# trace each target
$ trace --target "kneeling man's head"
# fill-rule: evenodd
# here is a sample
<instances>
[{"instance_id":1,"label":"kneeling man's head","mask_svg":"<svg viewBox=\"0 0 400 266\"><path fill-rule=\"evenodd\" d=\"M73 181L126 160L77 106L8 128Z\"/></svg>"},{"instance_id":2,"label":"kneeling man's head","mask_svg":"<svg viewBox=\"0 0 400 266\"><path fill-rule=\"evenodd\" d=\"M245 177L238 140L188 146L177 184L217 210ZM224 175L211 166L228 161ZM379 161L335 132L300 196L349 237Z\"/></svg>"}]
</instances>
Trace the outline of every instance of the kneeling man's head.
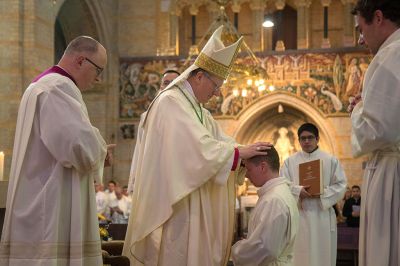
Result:
<instances>
[{"instance_id":1,"label":"kneeling man's head","mask_svg":"<svg viewBox=\"0 0 400 266\"><path fill-rule=\"evenodd\" d=\"M268 151L268 155L263 155L255 156L251 158L244 161L247 170L246 177L250 179L250 180L256 187L260 187L264 185L269 179L275 178L279 176L279 169L280 165L279 160L279 156L275 148L271 147Z\"/></svg>"}]
</instances>

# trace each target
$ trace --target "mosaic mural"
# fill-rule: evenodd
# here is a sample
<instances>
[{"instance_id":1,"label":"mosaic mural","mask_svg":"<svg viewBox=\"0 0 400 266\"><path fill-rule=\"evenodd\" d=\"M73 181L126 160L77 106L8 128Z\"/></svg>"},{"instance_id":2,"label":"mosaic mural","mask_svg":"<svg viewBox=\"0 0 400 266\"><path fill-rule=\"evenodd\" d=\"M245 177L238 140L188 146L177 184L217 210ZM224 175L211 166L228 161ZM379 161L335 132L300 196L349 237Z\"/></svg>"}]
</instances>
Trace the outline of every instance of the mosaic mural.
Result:
<instances>
[{"instance_id":1,"label":"mosaic mural","mask_svg":"<svg viewBox=\"0 0 400 266\"><path fill-rule=\"evenodd\" d=\"M269 79L265 80L266 89L260 91L257 87L245 84L238 88L236 94L228 85L221 89L221 97L214 97L205 107L209 109L214 116L235 117L261 97L267 97L272 94L283 93L302 99L319 110L326 116L340 116L345 114L350 98L360 93L362 86L362 81L371 58L367 52L358 52L326 53L282 54L259 57L261 67L266 70ZM157 93L162 73L167 69L174 69L182 72L183 60L179 58L166 59L158 58L146 60L123 59L120 64L120 119L138 119L148 106ZM238 65L245 64L250 58L238 58ZM245 89L245 94L241 93Z\"/></svg>"}]
</instances>

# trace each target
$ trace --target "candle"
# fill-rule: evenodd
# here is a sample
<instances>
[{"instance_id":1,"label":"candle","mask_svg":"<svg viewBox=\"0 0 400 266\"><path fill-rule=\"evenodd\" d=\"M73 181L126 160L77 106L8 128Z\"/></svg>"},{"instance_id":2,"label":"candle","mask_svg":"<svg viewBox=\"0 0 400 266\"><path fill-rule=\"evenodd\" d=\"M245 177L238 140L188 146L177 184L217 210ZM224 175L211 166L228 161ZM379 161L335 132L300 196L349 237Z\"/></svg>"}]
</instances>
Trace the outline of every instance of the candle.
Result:
<instances>
[{"instance_id":1,"label":"candle","mask_svg":"<svg viewBox=\"0 0 400 266\"><path fill-rule=\"evenodd\" d=\"M0 152L0 181L3 181L4 164L4 152Z\"/></svg>"}]
</instances>

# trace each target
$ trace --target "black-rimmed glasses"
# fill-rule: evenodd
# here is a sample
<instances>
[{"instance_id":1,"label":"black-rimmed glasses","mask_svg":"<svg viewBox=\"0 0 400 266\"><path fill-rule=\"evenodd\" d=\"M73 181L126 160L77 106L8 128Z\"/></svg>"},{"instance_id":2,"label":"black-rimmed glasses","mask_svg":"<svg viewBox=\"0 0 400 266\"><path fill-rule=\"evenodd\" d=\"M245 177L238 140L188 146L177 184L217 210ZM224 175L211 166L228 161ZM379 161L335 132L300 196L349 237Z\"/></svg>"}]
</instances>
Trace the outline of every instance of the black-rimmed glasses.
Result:
<instances>
[{"instance_id":1,"label":"black-rimmed glasses","mask_svg":"<svg viewBox=\"0 0 400 266\"><path fill-rule=\"evenodd\" d=\"M310 141L311 141L317 138L315 137L317 136L311 135L307 136L303 136L299 137L299 139L301 142Z\"/></svg>"},{"instance_id":2,"label":"black-rimmed glasses","mask_svg":"<svg viewBox=\"0 0 400 266\"><path fill-rule=\"evenodd\" d=\"M102 72L104 70L103 68L99 66L88 58L86 56L85 59L86 60L93 65L96 69L97 76L99 76Z\"/></svg>"}]
</instances>

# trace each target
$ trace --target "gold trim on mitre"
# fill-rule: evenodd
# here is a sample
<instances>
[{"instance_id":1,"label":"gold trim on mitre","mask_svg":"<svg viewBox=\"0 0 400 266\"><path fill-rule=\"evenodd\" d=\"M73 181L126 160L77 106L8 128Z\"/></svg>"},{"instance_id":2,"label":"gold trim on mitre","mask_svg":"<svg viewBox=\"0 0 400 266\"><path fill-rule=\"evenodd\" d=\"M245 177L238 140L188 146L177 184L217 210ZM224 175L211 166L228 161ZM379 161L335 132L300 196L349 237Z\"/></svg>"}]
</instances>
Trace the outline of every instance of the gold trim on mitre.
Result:
<instances>
[{"instance_id":1,"label":"gold trim on mitre","mask_svg":"<svg viewBox=\"0 0 400 266\"><path fill-rule=\"evenodd\" d=\"M228 77L233 64L236 58L243 39L243 37L240 37L239 40L229 46L225 47L221 39L221 34L224 26L220 26L213 34L208 41L199 55L196 59L194 63L197 67L201 68L210 73L224 80Z\"/></svg>"},{"instance_id":2,"label":"gold trim on mitre","mask_svg":"<svg viewBox=\"0 0 400 266\"><path fill-rule=\"evenodd\" d=\"M203 53L200 53L196 60L194 64L208 72L209 72L223 79L226 79L229 74L230 70L229 66L227 66L214 60L210 57Z\"/></svg>"}]
</instances>

